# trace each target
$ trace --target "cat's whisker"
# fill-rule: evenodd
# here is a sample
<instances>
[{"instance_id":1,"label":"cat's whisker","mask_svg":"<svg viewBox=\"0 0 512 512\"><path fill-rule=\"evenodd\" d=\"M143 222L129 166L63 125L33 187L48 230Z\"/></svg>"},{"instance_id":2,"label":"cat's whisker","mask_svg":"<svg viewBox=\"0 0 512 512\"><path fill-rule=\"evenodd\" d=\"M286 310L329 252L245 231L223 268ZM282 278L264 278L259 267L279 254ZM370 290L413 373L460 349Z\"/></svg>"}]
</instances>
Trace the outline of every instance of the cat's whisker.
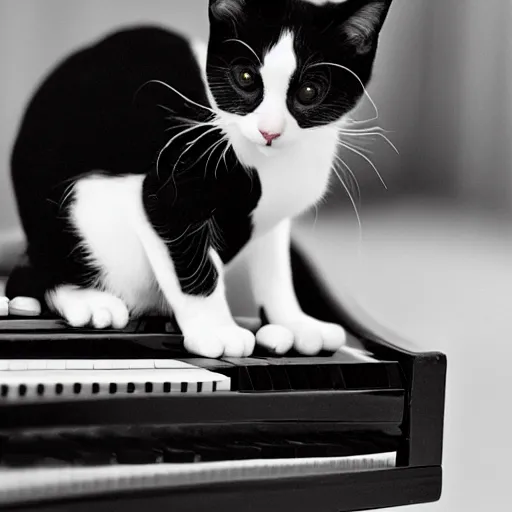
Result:
<instances>
[{"instance_id":1,"label":"cat's whisker","mask_svg":"<svg viewBox=\"0 0 512 512\"><path fill-rule=\"evenodd\" d=\"M192 131L202 127L202 125L195 125L181 132L170 139L165 145L159 153L157 159L156 165L157 175L158 177L160 159L165 151L170 147L172 143L180 137Z\"/></svg>"},{"instance_id":2,"label":"cat's whisker","mask_svg":"<svg viewBox=\"0 0 512 512\"><path fill-rule=\"evenodd\" d=\"M354 173L347 163L339 156L335 154L335 159L348 171L352 178L356 186L358 197L360 200L361 196L361 190L357 179Z\"/></svg>"},{"instance_id":3,"label":"cat's whisker","mask_svg":"<svg viewBox=\"0 0 512 512\"><path fill-rule=\"evenodd\" d=\"M349 141L345 139L341 139L344 143L348 145L352 148L367 154L373 155L373 151L365 147L362 147L359 145L354 144L352 141Z\"/></svg>"},{"instance_id":4,"label":"cat's whisker","mask_svg":"<svg viewBox=\"0 0 512 512\"><path fill-rule=\"evenodd\" d=\"M401 154L397 148L387 136L379 132L366 132L362 133L356 132L347 132L341 129L341 133L345 134L345 135L354 137L371 136L378 136L384 139L391 147L397 154Z\"/></svg>"},{"instance_id":5,"label":"cat's whisker","mask_svg":"<svg viewBox=\"0 0 512 512\"><path fill-rule=\"evenodd\" d=\"M160 80L150 80L145 83L137 90L136 95L139 93L142 88L151 83L159 84L167 88L179 96L186 101L200 108L208 111L212 113L212 114L216 114L214 110L209 107L200 104L189 98L173 87L166 83Z\"/></svg>"},{"instance_id":6,"label":"cat's whisker","mask_svg":"<svg viewBox=\"0 0 512 512\"><path fill-rule=\"evenodd\" d=\"M188 125L215 125L215 115L213 115L207 120L201 121L180 116L176 115L175 111L161 104L156 105L171 114L165 119L172 120L177 120L187 124Z\"/></svg>"},{"instance_id":7,"label":"cat's whisker","mask_svg":"<svg viewBox=\"0 0 512 512\"><path fill-rule=\"evenodd\" d=\"M186 128L190 126L190 124L182 124L180 125L171 126L171 127L165 129L166 132L171 132L169 131L182 128Z\"/></svg>"},{"instance_id":8,"label":"cat's whisker","mask_svg":"<svg viewBox=\"0 0 512 512\"><path fill-rule=\"evenodd\" d=\"M338 123L336 123L339 129L349 132L353 133L357 133L380 132L385 132L390 133L390 131L386 130L383 128L377 125L372 127L362 128L363 127L354 128L346 127L351 125L347 125L346 121L343 121L343 120Z\"/></svg>"},{"instance_id":9,"label":"cat's whisker","mask_svg":"<svg viewBox=\"0 0 512 512\"><path fill-rule=\"evenodd\" d=\"M386 190L388 190L388 188L384 180L374 163L365 155L361 152L347 144L341 141L338 141L338 144L351 151L360 156L369 163L376 173L383 185Z\"/></svg>"},{"instance_id":10,"label":"cat's whisker","mask_svg":"<svg viewBox=\"0 0 512 512\"><path fill-rule=\"evenodd\" d=\"M353 123L358 124L365 122L376 121L379 117L379 112L377 107L375 103L368 92L364 84L358 75L354 71L347 67L340 64L329 62L320 62L314 64L308 67L329 66L338 68L348 72L358 81L362 88L364 93L370 102L376 113L375 117L373 119L362 121L353 121Z\"/></svg>"},{"instance_id":11,"label":"cat's whisker","mask_svg":"<svg viewBox=\"0 0 512 512\"><path fill-rule=\"evenodd\" d=\"M180 155L176 161L173 168L173 174L175 171L177 166L181 160L181 159L189 150L193 148L195 144L199 142L201 139L214 131L222 129L221 128L217 126L213 128L211 128L202 134L193 141L186 144L186 148Z\"/></svg>"},{"instance_id":12,"label":"cat's whisker","mask_svg":"<svg viewBox=\"0 0 512 512\"><path fill-rule=\"evenodd\" d=\"M211 150L205 165L205 177L206 175L206 171L208 168L210 160L213 155L218 147L222 144L226 142L227 142L227 135L226 135L220 139L214 146Z\"/></svg>"},{"instance_id":13,"label":"cat's whisker","mask_svg":"<svg viewBox=\"0 0 512 512\"><path fill-rule=\"evenodd\" d=\"M174 116L175 112L174 110L169 108L164 105L160 104L157 104L158 107L164 110L173 116Z\"/></svg>"},{"instance_id":14,"label":"cat's whisker","mask_svg":"<svg viewBox=\"0 0 512 512\"><path fill-rule=\"evenodd\" d=\"M260 58L252 47L240 39L232 38L233 39L228 39L223 42L236 42L244 46L250 51L251 51L258 61L261 67L263 65Z\"/></svg>"},{"instance_id":15,"label":"cat's whisker","mask_svg":"<svg viewBox=\"0 0 512 512\"><path fill-rule=\"evenodd\" d=\"M359 233L360 243L362 240L362 224L360 215L355 201L347 186L341 177L335 165L333 167L334 174L335 173L346 192L351 202L354 209L358 224L359 229Z\"/></svg>"},{"instance_id":16,"label":"cat's whisker","mask_svg":"<svg viewBox=\"0 0 512 512\"><path fill-rule=\"evenodd\" d=\"M208 152L210 153L206 162L205 167L205 171L204 175L206 179L206 177L208 169L209 162L216 149L223 143L226 142L226 135L219 140L217 141L211 146L201 155L197 161L201 161L201 160Z\"/></svg>"},{"instance_id":17,"label":"cat's whisker","mask_svg":"<svg viewBox=\"0 0 512 512\"><path fill-rule=\"evenodd\" d=\"M228 139L226 139L227 145L226 143L226 147L223 151L219 157L214 173L215 179L217 179L217 174L220 163L223 158L224 160L224 162L227 169L227 164L225 158L225 157L231 146L231 145Z\"/></svg>"},{"instance_id":18,"label":"cat's whisker","mask_svg":"<svg viewBox=\"0 0 512 512\"><path fill-rule=\"evenodd\" d=\"M59 207L59 213L63 209L67 201L73 193L76 182L72 181L66 188L63 193Z\"/></svg>"}]
</instances>

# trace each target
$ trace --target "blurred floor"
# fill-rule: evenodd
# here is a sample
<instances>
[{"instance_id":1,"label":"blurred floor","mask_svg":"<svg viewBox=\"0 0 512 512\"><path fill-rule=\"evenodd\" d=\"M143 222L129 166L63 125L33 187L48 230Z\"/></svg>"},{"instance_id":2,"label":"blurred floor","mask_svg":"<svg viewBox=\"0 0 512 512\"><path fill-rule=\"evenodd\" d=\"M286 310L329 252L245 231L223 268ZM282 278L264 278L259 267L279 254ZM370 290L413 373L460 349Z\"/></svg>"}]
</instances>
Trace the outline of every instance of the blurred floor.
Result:
<instances>
[{"instance_id":1,"label":"blurred floor","mask_svg":"<svg viewBox=\"0 0 512 512\"><path fill-rule=\"evenodd\" d=\"M304 218L297 226L296 236L310 249L315 260L327 274L336 292L353 294L376 320L428 350L441 350L448 356L448 371L444 468L445 473L443 497L440 503L410 508L415 511L478 512L486 508L493 512L512 511L508 485L512 472L509 461L512 454L509 432L511 417L512 335L507 326L510 316L512 281L512 231L509 224L494 218L454 210L448 206L418 202L414 204L392 204L362 211L363 241L361 245L353 213L340 211L321 212L315 225L313 217Z\"/></svg>"}]
</instances>

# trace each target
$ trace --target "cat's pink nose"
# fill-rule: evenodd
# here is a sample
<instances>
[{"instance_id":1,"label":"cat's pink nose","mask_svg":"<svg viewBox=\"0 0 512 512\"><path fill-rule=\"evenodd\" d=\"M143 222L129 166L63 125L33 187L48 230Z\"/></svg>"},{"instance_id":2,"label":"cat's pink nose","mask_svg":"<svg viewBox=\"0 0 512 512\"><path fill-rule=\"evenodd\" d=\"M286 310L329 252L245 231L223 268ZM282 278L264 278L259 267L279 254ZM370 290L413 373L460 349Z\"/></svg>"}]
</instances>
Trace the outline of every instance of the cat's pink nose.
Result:
<instances>
[{"instance_id":1,"label":"cat's pink nose","mask_svg":"<svg viewBox=\"0 0 512 512\"><path fill-rule=\"evenodd\" d=\"M271 133L259 130L264 139L270 144L275 140L281 137L281 133Z\"/></svg>"}]
</instances>

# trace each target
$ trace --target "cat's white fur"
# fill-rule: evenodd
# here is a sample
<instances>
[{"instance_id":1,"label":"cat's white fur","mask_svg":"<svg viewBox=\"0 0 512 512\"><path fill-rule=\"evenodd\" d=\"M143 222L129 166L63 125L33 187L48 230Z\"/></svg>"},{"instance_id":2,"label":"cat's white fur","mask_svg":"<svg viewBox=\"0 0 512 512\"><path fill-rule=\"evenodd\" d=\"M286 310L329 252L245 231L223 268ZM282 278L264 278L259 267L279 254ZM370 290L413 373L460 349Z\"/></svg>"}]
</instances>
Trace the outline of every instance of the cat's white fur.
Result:
<instances>
[{"instance_id":1,"label":"cat's white fur","mask_svg":"<svg viewBox=\"0 0 512 512\"><path fill-rule=\"evenodd\" d=\"M299 307L293 288L289 253L290 219L314 205L326 192L337 141L337 131L333 126L302 131L286 107L286 93L290 79L296 68L296 58L293 47L293 34L285 31L279 41L264 57L261 72L265 89L263 102L252 114L241 116L220 112L211 94L210 101L241 163L257 169L262 187L262 197L254 214L254 238L240 255L247 258L256 303L264 307L271 322L280 327L266 327L265 334L257 337L258 341L281 353L290 349L290 338L303 354L314 354L323 348L334 350L343 344L345 336L341 327L323 323L304 314ZM142 204L142 176L108 178L98 175L82 179L76 184L70 213L73 224L83 240L92 262L101 270L100 282L103 292L62 287L48 294L47 298L52 308L78 326L91 322L98 328L122 324L128 317L119 305L121 301L131 313L139 314L156 309L164 314L173 311L184 334L187 348L192 352L209 357L250 355L254 346L254 335L236 326L228 309L223 279L209 298L185 296L182 291L165 245L148 222ZM206 45L195 44L194 49L202 69L206 68ZM269 148L260 131L281 133L281 137ZM222 278L223 269L219 256L212 250L211 255Z\"/></svg>"}]
</instances>

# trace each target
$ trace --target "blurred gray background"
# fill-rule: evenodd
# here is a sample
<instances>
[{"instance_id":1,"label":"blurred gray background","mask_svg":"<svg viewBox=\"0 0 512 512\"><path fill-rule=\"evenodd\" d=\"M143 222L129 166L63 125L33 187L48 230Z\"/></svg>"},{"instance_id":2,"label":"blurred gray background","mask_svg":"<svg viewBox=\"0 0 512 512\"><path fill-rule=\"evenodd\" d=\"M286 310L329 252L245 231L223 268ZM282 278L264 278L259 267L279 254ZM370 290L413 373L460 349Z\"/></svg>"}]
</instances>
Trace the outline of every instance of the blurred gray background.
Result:
<instances>
[{"instance_id":1,"label":"blurred gray background","mask_svg":"<svg viewBox=\"0 0 512 512\"><path fill-rule=\"evenodd\" d=\"M507 320L510 316L512 281L512 71L511 0L395 0L382 37L374 78L369 90L380 111L379 125L390 131L388 135L401 152L399 157L381 140L356 140L372 151L372 158L389 187L386 192L370 165L355 155L343 154L359 180L361 195L358 207L362 220L362 236L350 203L341 186L336 188L327 204L296 222L296 234L331 280L338 293L352 293L377 320L426 349L440 349L449 355L449 374L446 418L445 487L442 502L417 508L430 511L510 511L510 498L506 488L512 473L507 461L512 452L509 441L510 366L512 338ZM7 239L17 239L18 221L10 185L8 162L10 149L25 104L47 70L69 52L120 26L150 22L168 25L194 36L207 38L207 0L0 0L0 243L4 240L4 258L9 246ZM356 115L360 119L373 115L370 105L364 101Z\"/></svg>"}]
</instances>

